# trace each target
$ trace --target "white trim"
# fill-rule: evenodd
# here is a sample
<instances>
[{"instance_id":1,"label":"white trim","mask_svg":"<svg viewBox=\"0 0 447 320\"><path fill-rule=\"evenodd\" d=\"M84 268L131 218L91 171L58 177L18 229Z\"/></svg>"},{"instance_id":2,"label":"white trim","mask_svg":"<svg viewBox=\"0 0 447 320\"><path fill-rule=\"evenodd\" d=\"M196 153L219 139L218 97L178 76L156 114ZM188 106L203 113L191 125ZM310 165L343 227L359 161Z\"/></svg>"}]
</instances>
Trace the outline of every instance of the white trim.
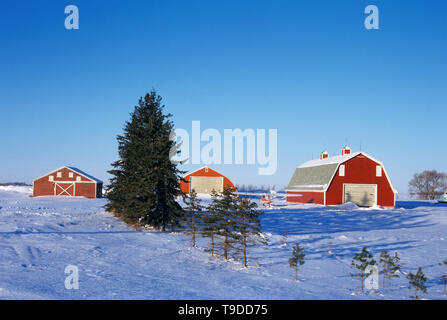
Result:
<instances>
[{"instance_id":1,"label":"white trim","mask_svg":"<svg viewBox=\"0 0 447 320\"><path fill-rule=\"evenodd\" d=\"M339 172L339 176L341 177L345 177L345 166L344 164L340 164L338 171Z\"/></svg>"},{"instance_id":2,"label":"white trim","mask_svg":"<svg viewBox=\"0 0 447 320\"><path fill-rule=\"evenodd\" d=\"M383 173L382 166L378 165L376 165L376 177L382 177L383 175Z\"/></svg>"},{"instance_id":3,"label":"white trim","mask_svg":"<svg viewBox=\"0 0 447 320\"><path fill-rule=\"evenodd\" d=\"M84 177L92 182L98 183L94 179L90 178L87 176L77 171L72 169L67 166L63 166L59 168L48 173L37 178L33 180L33 182L37 180L41 179L49 175L65 168L71 171ZM59 182L61 181L56 181ZM75 181L78 182L80 181ZM72 180L71 182L73 182Z\"/></svg>"},{"instance_id":4,"label":"white trim","mask_svg":"<svg viewBox=\"0 0 447 320\"><path fill-rule=\"evenodd\" d=\"M183 176L183 178L184 178L203 169L207 168L212 170L213 171L214 171L219 174L223 176L221 173L216 171L217 170L212 169L207 166L204 166L200 168L188 173Z\"/></svg>"},{"instance_id":5,"label":"white trim","mask_svg":"<svg viewBox=\"0 0 447 320\"><path fill-rule=\"evenodd\" d=\"M91 181L78 181L72 180L70 181L52 181L55 183L95 183L97 182Z\"/></svg>"},{"instance_id":6,"label":"white trim","mask_svg":"<svg viewBox=\"0 0 447 320\"><path fill-rule=\"evenodd\" d=\"M66 168L66 166L62 166L64 167L61 167L48 173L37 178L33 180L33 182L43 178L55 172L64 168Z\"/></svg>"},{"instance_id":7,"label":"white trim","mask_svg":"<svg viewBox=\"0 0 447 320\"><path fill-rule=\"evenodd\" d=\"M55 196L59 196L66 195L62 193L66 193L69 196L74 196L75 194L75 183L72 183L70 184L65 188L61 186L60 186L58 182L55 182L54 185L54 194ZM67 190L71 187L73 187L73 195L71 195ZM62 188L62 191L57 194L57 192L56 192L58 185L61 190Z\"/></svg>"}]
</instances>

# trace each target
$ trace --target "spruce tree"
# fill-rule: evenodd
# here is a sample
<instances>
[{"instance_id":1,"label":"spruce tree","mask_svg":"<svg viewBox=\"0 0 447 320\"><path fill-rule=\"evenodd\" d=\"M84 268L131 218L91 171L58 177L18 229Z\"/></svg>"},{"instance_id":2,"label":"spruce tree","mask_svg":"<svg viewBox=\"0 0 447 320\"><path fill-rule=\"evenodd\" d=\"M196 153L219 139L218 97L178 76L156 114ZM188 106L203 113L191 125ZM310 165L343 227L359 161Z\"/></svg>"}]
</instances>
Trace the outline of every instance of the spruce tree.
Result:
<instances>
[{"instance_id":1,"label":"spruce tree","mask_svg":"<svg viewBox=\"0 0 447 320\"><path fill-rule=\"evenodd\" d=\"M215 241L220 223L219 219L221 218L213 212L215 212L214 204L215 205L214 199L217 199L218 193L213 189L211 193L212 202L208 205L207 210L202 213L202 220L203 224L202 229L202 236L210 238L210 248L206 250L210 252L211 256L215 254Z\"/></svg>"},{"instance_id":2,"label":"spruce tree","mask_svg":"<svg viewBox=\"0 0 447 320\"><path fill-rule=\"evenodd\" d=\"M427 289L425 285L427 279L423 272L421 267L419 267L417 272L418 273L414 274L410 272L407 276L408 281L409 279L409 287L410 291L413 287L414 291L414 296L409 297L417 300L419 299L418 295L418 291L420 291L424 293L427 293Z\"/></svg>"},{"instance_id":3,"label":"spruce tree","mask_svg":"<svg viewBox=\"0 0 447 320\"><path fill-rule=\"evenodd\" d=\"M216 229L215 235L219 236L223 241L213 243L215 246L219 246L222 250L224 259L228 260L230 251L234 248L235 243L239 240L239 234L235 232L236 220L235 221L237 206L237 196L235 193L235 189L229 187L225 187L221 193L212 193L212 202L209 207L210 215L215 215L215 231Z\"/></svg>"},{"instance_id":4,"label":"spruce tree","mask_svg":"<svg viewBox=\"0 0 447 320\"><path fill-rule=\"evenodd\" d=\"M364 290L364 281L369 275L367 272L367 268L370 266L375 266L377 262L373 259L373 255L368 251L366 246L364 246L361 252L355 255L351 263L351 268L359 270L358 271L358 273L351 273L352 278L353 277L358 277L359 280L360 278L361 284L361 291L363 294Z\"/></svg>"},{"instance_id":5,"label":"spruce tree","mask_svg":"<svg viewBox=\"0 0 447 320\"><path fill-rule=\"evenodd\" d=\"M196 235L201 232L202 225L203 211L204 207L201 204L200 199L197 198L197 194L194 189L192 191L184 196L185 210L185 214L182 219L183 225L186 229L186 230L191 236L191 248L196 248Z\"/></svg>"},{"instance_id":6,"label":"spruce tree","mask_svg":"<svg viewBox=\"0 0 447 320\"><path fill-rule=\"evenodd\" d=\"M108 203L106 209L120 217L128 223L142 225L146 224L163 231L178 224L179 219L183 214L183 210L176 200L177 196L181 195L179 184L182 172L178 170L176 164L170 161L170 151L175 149L175 142L170 139L170 135L173 130L173 123L169 119L172 115L163 113L164 106L160 103L162 99L154 90L140 98L131 115L130 120L125 123L123 135L117 136L119 160L112 163L113 170L108 171L112 176L107 192Z\"/></svg>"},{"instance_id":7,"label":"spruce tree","mask_svg":"<svg viewBox=\"0 0 447 320\"><path fill-rule=\"evenodd\" d=\"M293 247L292 253L292 257L289 260L289 265L290 267L295 269L296 279L297 283L298 281L298 266L302 265L305 263L304 258L305 257L304 248L301 248L298 243Z\"/></svg>"},{"instance_id":8,"label":"spruce tree","mask_svg":"<svg viewBox=\"0 0 447 320\"><path fill-rule=\"evenodd\" d=\"M236 212L236 218L235 231L240 235L239 240L243 257L243 266L247 268L247 247L258 244L267 244L267 242L263 236L261 232L261 226L259 216L264 213L257 210L257 204L251 201L247 198L244 199L238 198Z\"/></svg>"},{"instance_id":9,"label":"spruce tree","mask_svg":"<svg viewBox=\"0 0 447 320\"><path fill-rule=\"evenodd\" d=\"M380 258L379 262L382 266L383 273L382 280L382 287L385 288L385 279L391 280L391 278L395 277L399 277L398 270L399 272L401 267L400 263L400 259L396 251L393 257L392 258L386 250L380 254Z\"/></svg>"}]
</instances>

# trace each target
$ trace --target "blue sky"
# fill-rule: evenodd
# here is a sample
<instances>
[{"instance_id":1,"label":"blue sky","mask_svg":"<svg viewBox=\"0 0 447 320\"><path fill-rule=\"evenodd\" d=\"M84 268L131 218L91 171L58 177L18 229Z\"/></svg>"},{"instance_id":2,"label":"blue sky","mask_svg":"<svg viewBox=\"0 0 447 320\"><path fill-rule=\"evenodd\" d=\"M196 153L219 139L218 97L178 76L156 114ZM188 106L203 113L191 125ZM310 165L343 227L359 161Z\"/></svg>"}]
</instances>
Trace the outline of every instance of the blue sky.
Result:
<instances>
[{"instance_id":1,"label":"blue sky","mask_svg":"<svg viewBox=\"0 0 447 320\"><path fill-rule=\"evenodd\" d=\"M0 2L0 182L13 181L31 182L34 178L63 165L74 165L107 182L110 163L118 157L116 139L139 97L154 88L163 96L167 111L173 113L174 126L190 130L192 120L199 120L203 129L247 128L278 129L278 170L274 176L259 176L255 165L223 165L213 166L239 184L286 186L295 167L327 149L331 155L338 154L346 142L355 151L361 149L384 163L396 188L404 195L407 191L407 184L413 173L426 169L447 170L447 149L444 144L447 92L446 71L447 3L443 1L103 1L6 1ZM364 29L364 8L369 4L376 4L380 11L380 30ZM70 4L78 5L80 13L80 30L66 30L64 7ZM198 168L191 165L183 169L188 170Z\"/></svg>"}]
</instances>

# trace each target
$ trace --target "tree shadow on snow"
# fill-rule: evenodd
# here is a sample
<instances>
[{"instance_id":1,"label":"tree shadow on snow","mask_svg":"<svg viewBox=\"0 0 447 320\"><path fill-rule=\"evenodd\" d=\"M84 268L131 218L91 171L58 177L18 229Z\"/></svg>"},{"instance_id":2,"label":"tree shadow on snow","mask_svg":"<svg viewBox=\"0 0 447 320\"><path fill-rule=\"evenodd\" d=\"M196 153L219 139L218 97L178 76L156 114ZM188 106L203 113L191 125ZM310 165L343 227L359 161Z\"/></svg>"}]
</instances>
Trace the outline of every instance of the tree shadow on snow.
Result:
<instances>
[{"instance_id":1,"label":"tree shadow on snow","mask_svg":"<svg viewBox=\"0 0 447 320\"><path fill-rule=\"evenodd\" d=\"M285 208L280 211L266 211L261 217L262 231L274 234L300 235L321 234L344 232L382 230L388 230L406 228L412 228L427 227L434 224L428 222L427 217L424 213L409 212L404 210L364 210L360 209L350 210L334 207L316 207L314 208Z\"/></svg>"},{"instance_id":2,"label":"tree shadow on snow","mask_svg":"<svg viewBox=\"0 0 447 320\"><path fill-rule=\"evenodd\" d=\"M396 202L396 209L402 208L405 209L413 209L422 207L437 208L447 208L447 203L442 203L426 201L400 201Z\"/></svg>"}]
</instances>

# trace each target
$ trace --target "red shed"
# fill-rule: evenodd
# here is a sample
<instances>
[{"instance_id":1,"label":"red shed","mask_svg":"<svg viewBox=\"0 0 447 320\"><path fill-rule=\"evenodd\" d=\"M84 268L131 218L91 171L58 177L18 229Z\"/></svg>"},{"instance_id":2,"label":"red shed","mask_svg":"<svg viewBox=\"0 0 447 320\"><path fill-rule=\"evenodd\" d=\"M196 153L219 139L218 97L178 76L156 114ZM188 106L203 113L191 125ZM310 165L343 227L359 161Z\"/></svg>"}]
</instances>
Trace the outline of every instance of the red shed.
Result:
<instances>
[{"instance_id":1,"label":"red shed","mask_svg":"<svg viewBox=\"0 0 447 320\"><path fill-rule=\"evenodd\" d=\"M97 198L102 196L102 192L103 182L74 167L64 166L41 177L34 180L33 183L33 197L42 196L77 196L91 198Z\"/></svg>"},{"instance_id":2,"label":"red shed","mask_svg":"<svg viewBox=\"0 0 447 320\"><path fill-rule=\"evenodd\" d=\"M198 193L210 194L213 189L218 192L222 192L225 187L235 188L234 184L226 177L220 173L210 168L206 167L203 167L186 175L184 178L186 182L180 181L180 187L183 193L189 193L193 189Z\"/></svg>"},{"instance_id":3,"label":"red shed","mask_svg":"<svg viewBox=\"0 0 447 320\"><path fill-rule=\"evenodd\" d=\"M328 157L324 152L320 157L320 159L308 161L297 168L286 189L286 197L288 202L305 203L313 203L325 205L336 205L344 203L351 202L363 207L381 206L386 207L395 207L395 191L383 164L365 153L361 152L351 153L349 148L344 147L340 156Z\"/></svg>"}]
</instances>

